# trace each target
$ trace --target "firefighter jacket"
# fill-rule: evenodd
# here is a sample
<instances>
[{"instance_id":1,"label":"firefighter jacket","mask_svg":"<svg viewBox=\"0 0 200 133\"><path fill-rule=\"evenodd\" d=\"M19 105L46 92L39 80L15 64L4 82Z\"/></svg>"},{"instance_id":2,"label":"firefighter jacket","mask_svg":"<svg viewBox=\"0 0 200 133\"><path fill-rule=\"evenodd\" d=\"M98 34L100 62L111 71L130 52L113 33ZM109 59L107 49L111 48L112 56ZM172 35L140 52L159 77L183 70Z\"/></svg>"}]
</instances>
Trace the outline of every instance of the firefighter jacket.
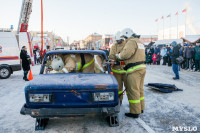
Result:
<instances>
[{"instance_id":1,"label":"firefighter jacket","mask_svg":"<svg viewBox=\"0 0 200 133\"><path fill-rule=\"evenodd\" d=\"M118 61L117 56L116 58L116 54L119 54L123 49L126 43L126 41L124 41L120 44L116 44L118 43L113 44L113 45L110 50L109 59L111 60ZM118 65L114 65L111 67L112 71L112 72L120 74L124 74L127 72L122 68L125 66Z\"/></svg>"},{"instance_id":2,"label":"firefighter jacket","mask_svg":"<svg viewBox=\"0 0 200 133\"><path fill-rule=\"evenodd\" d=\"M143 44L142 44L138 38L130 37L127 41L127 42L124 47L122 51L120 52L119 57L120 59L124 60L126 65L130 64L131 63L145 62L145 48ZM137 70L146 68L147 67L143 64L139 64L141 65L138 65L128 69L127 72L127 73L131 73L135 70L137 69Z\"/></svg>"}]
</instances>

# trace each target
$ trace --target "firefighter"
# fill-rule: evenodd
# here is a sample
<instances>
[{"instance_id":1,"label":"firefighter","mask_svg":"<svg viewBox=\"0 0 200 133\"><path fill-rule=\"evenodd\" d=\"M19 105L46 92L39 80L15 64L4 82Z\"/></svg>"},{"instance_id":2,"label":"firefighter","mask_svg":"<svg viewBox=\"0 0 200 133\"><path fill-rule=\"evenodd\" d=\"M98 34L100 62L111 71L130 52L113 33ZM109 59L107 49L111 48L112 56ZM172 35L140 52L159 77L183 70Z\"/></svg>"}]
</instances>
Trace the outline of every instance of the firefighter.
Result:
<instances>
[{"instance_id":1,"label":"firefighter","mask_svg":"<svg viewBox=\"0 0 200 133\"><path fill-rule=\"evenodd\" d=\"M143 88L145 75L146 73L146 66L144 65L145 57L145 49L143 44L139 41L140 36L135 34L131 29L127 28L122 31L120 36L128 38L126 41L127 41L122 51L118 54L116 54L116 55L118 59L122 59L125 61L125 65L126 65L124 69L127 71L127 90L128 94L127 94L129 102L130 113L126 113L124 114L128 117L138 118L139 116L139 114L143 113L144 108L145 110L144 97L144 90Z\"/></svg>"},{"instance_id":2,"label":"firefighter","mask_svg":"<svg viewBox=\"0 0 200 133\"><path fill-rule=\"evenodd\" d=\"M123 83L126 89L127 85L126 80L126 71L124 71L123 67L125 66L121 65L120 65L119 61L116 56L116 54L120 53L124 47L126 42L122 39L120 37L120 32L117 32L115 36L116 43L112 45L111 49L110 50L109 59L111 60L118 61L118 64L117 65L113 65L112 67L112 71L118 83L119 87L119 89L118 94L120 95L119 100L120 98L120 105L122 104L123 96Z\"/></svg>"},{"instance_id":3,"label":"firefighter","mask_svg":"<svg viewBox=\"0 0 200 133\"><path fill-rule=\"evenodd\" d=\"M63 69L62 70L63 73L67 73L71 72L78 73L94 73L94 59L93 55L89 54L68 54L64 56L63 59L65 65Z\"/></svg>"},{"instance_id":4,"label":"firefighter","mask_svg":"<svg viewBox=\"0 0 200 133\"><path fill-rule=\"evenodd\" d=\"M53 70L49 72L52 73L63 73L61 71L64 67L64 63L61 57L59 55L58 57L52 60L51 62L51 66Z\"/></svg>"}]
</instances>

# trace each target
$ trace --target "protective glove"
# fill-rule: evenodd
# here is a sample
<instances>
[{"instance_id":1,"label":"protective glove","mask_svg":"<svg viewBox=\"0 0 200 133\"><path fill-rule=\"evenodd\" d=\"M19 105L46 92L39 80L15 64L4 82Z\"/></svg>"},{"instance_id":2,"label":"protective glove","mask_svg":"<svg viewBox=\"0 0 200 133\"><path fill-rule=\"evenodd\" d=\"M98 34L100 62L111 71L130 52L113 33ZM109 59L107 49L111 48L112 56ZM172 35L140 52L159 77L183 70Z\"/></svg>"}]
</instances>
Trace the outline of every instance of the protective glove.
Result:
<instances>
[{"instance_id":1,"label":"protective glove","mask_svg":"<svg viewBox=\"0 0 200 133\"><path fill-rule=\"evenodd\" d=\"M65 73L69 73L67 69L65 68L64 68L61 70Z\"/></svg>"},{"instance_id":2,"label":"protective glove","mask_svg":"<svg viewBox=\"0 0 200 133\"><path fill-rule=\"evenodd\" d=\"M117 59L121 59L120 56L120 52L119 54L115 54L115 55Z\"/></svg>"}]
</instances>

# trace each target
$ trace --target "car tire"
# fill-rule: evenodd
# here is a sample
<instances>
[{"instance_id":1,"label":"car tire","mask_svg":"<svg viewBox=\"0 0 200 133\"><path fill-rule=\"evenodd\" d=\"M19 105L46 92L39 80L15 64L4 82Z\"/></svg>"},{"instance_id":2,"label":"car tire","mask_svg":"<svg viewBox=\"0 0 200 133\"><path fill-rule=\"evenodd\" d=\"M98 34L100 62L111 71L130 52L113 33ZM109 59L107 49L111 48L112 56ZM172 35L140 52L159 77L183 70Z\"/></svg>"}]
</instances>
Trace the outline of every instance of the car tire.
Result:
<instances>
[{"instance_id":1,"label":"car tire","mask_svg":"<svg viewBox=\"0 0 200 133\"><path fill-rule=\"evenodd\" d=\"M10 77L11 73L11 69L8 67L0 67L0 79L6 79Z\"/></svg>"}]
</instances>

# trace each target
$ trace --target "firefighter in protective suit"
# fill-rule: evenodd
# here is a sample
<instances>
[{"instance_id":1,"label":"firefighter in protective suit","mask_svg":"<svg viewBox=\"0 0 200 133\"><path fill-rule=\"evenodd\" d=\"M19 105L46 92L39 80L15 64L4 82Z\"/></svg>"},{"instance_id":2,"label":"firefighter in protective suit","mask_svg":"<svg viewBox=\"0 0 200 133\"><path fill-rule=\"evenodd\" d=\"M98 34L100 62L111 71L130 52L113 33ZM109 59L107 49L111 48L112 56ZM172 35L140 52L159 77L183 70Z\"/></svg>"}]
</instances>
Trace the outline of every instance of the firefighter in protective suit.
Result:
<instances>
[{"instance_id":1,"label":"firefighter in protective suit","mask_svg":"<svg viewBox=\"0 0 200 133\"><path fill-rule=\"evenodd\" d=\"M123 83L126 89L127 85L126 80L126 71L122 68L125 66L118 64L117 65L113 65L112 67L112 71L118 83L119 87L119 89L118 94L120 95L119 100L120 98L120 105L122 104L123 96ZM117 32L115 36L116 43L112 45L111 49L110 50L109 58L110 60L119 61L116 56L116 54L120 53L124 47L126 42L122 39L120 37L120 32Z\"/></svg>"},{"instance_id":2,"label":"firefighter in protective suit","mask_svg":"<svg viewBox=\"0 0 200 133\"><path fill-rule=\"evenodd\" d=\"M94 59L93 55L89 54L69 54L62 56L60 54L60 59L61 57L64 63L64 67L60 70L59 69L58 73L94 73ZM53 63L52 66L53 68Z\"/></svg>"},{"instance_id":3,"label":"firefighter in protective suit","mask_svg":"<svg viewBox=\"0 0 200 133\"><path fill-rule=\"evenodd\" d=\"M145 59L145 50L144 45L140 42L139 38L140 36L135 34L132 30L127 28L128 29L124 29L121 33L121 37L127 37L128 39L126 40L127 42L124 47L122 51L118 54L115 55L120 59L122 59L125 61L125 65L126 65L124 69L127 71L127 90L128 94L127 94L129 102L130 113L126 113L124 114L128 117L138 118L139 116L139 114L143 113L144 108L145 110L144 97L144 90L143 88L145 75L146 73L146 67L144 63Z\"/></svg>"}]
</instances>

